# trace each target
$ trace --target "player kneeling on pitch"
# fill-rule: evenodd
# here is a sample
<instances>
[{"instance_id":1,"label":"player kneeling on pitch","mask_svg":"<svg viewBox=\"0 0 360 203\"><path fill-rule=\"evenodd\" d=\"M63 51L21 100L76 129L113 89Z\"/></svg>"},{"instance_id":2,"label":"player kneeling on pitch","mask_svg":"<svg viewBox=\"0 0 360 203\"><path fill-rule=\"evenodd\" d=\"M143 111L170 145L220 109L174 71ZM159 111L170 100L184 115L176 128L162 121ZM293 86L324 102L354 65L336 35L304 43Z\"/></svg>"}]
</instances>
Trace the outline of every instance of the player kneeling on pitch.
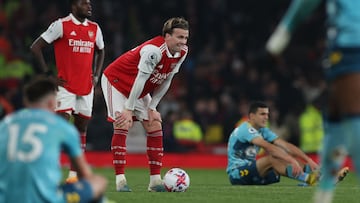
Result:
<instances>
[{"instance_id":1,"label":"player kneeling on pitch","mask_svg":"<svg viewBox=\"0 0 360 203\"><path fill-rule=\"evenodd\" d=\"M103 202L104 198L102 197L106 188L107 182L104 177L93 174L83 155L80 145L79 133L72 124L70 124L64 119L54 113L56 102L57 84L53 81L47 78L40 78L30 82L24 89L24 98L26 108L18 111L4 118L0 123L0 130L1 134L0 143L0 202L43 203L70 203ZM60 154L62 150L68 155L78 174L79 181L71 184L67 184L59 185L62 177L59 163Z\"/></svg>"}]
</instances>

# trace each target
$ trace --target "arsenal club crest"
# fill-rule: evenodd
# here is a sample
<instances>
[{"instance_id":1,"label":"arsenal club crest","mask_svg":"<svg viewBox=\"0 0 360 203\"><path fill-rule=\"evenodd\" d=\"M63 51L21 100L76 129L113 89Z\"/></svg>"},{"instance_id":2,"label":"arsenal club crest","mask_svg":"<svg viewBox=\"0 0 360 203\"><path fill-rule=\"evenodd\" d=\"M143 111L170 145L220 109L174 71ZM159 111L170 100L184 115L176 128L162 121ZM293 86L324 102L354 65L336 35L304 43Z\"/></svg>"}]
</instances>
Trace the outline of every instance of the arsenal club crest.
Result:
<instances>
[{"instance_id":1,"label":"arsenal club crest","mask_svg":"<svg viewBox=\"0 0 360 203\"><path fill-rule=\"evenodd\" d=\"M88 35L91 40L94 36L94 32L92 31L88 31Z\"/></svg>"}]
</instances>

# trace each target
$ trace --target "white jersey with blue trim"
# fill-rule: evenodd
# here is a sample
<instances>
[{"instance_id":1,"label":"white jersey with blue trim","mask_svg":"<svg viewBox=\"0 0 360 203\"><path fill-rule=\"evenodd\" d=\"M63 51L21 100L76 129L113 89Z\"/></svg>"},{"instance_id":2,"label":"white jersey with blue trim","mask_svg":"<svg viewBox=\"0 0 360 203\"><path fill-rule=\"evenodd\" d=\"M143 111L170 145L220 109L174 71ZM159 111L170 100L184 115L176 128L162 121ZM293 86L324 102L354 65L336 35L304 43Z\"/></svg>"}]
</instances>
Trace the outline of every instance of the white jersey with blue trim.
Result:
<instances>
[{"instance_id":1,"label":"white jersey with blue trim","mask_svg":"<svg viewBox=\"0 0 360 203\"><path fill-rule=\"evenodd\" d=\"M227 149L228 162L227 171L231 170L238 167L247 165L251 161L256 159L256 156L260 149L260 147L253 144L250 142L255 138L261 136L265 141L272 142L279 137L268 128L261 128L257 130L251 126L249 122L243 122L241 125L234 129L229 138Z\"/></svg>"}]
</instances>

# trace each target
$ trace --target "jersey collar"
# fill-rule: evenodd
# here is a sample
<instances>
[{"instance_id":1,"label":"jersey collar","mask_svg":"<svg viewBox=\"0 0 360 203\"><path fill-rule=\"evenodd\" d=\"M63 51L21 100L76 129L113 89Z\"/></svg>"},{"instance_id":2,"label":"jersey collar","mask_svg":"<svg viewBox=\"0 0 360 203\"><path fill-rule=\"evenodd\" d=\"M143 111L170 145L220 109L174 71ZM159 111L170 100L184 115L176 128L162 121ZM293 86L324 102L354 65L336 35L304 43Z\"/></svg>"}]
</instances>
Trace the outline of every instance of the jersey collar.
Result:
<instances>
[{"instance_id":1,"label":"jersey collar","mask_svg":"<svg viewBox=\"0 0 360 203\"><path fill-rule=\"evenodd\" d=\"M181 56L180 52L177 52L173 55L171 54L167 46L166 47L166 53L169 58L177 58Z\"/></svg>"},{"instance_id":2,"label":"jersey collar","mask_svg":"<svg viewBox=\"0 0 360 203\"><path fill-rule=\"evenodd\" d=\"M72 13L71 12L69 16L71 17L71 18L74 24L79 25L81 24L85 26L88 26L88 21L86 18L85 21L82 23L76 19Z\"/></svg>"}]
</instances>

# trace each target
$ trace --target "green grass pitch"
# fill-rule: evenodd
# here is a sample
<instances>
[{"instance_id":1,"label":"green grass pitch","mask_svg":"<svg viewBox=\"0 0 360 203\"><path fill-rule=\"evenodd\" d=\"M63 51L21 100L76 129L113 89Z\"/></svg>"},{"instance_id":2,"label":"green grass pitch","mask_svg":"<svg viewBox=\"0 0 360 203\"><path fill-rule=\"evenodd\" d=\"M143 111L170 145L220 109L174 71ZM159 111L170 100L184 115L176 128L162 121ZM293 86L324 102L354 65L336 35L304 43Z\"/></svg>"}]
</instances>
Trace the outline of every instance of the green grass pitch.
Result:
<instances>
[{"instance_id":1,"label":"green grass pitch","mask_svg":"<svg viewBox=\"0 0 360 203\"><path fill-rule=\"evenodd\" d=\"M109 199L119 203L127 202L136 203L200 203L220 203L218 202L230 203L311 203L315 187L303 187L297 186L298 182L284 177L282 177L280 183L266 186L231 186L224 170L214 169L196 169L184 168L190 176L190 187L185 193L153 193L147 192L147 188L149 180L148 169L132 168L126 168L126 174L129 186L134 191L127 193L120 193L115 191L115 184L113 168L94 168L94 171L107 177L109 181L109 183L106 195ZM356 203L360 202L360 187L354 174L350 172L344 181L338 183L333 203ZM166 172L168 168L163 168L162 175ZM66 170L63 175L67 175Z\"/></svg>"}]
</instances>

